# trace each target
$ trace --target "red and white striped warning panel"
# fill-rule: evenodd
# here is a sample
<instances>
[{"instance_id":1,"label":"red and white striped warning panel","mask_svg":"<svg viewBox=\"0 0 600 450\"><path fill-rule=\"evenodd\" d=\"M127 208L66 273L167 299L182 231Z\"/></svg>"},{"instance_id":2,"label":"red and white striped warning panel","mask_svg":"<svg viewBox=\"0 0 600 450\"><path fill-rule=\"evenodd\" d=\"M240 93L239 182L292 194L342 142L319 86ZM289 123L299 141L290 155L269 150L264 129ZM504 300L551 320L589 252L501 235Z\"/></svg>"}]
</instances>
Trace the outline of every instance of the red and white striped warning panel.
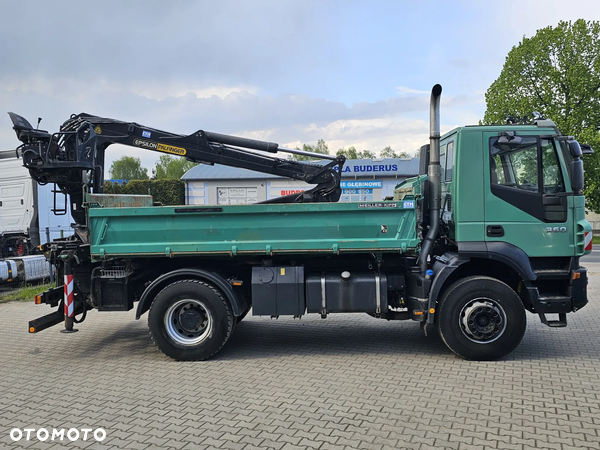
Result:
<instances>
[{"instance_id":1,"label":"red and white striped warning panel","mask_svg":"<svg viewBox=\"0 0 600 450\"><path fill-rule=\"evenodd\" d=\"M65 301L64 306L64 310L65 316L70 317L74 317L74 307L73 284L73 275L64 275L64 299Z\"/></svg>"},{"instance_id":2,"label":"red and white striped warning panel","mask_svg":"<svg viewBox=\"0 0 600 450\"><path fill-rule=\"evenodd\" d=\"M585 245L585 251L591 251L592 249L592 236L593 238L592 232L585 232L585 241L584 239Z\"/></svg>"}]
</instances>

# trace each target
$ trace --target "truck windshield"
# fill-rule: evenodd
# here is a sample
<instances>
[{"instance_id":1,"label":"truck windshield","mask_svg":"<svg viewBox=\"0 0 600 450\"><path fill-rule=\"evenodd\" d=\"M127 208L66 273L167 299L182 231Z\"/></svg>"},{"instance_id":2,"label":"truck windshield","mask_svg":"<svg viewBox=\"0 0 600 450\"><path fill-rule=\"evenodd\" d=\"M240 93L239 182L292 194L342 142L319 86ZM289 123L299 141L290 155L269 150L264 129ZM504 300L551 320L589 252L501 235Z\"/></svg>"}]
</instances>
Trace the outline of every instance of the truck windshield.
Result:
<instances>
[{"instance_id":1,"label":"truck windshield","mask_svg":"<svg viewBox=\"0 0 600 450\"><path fill-rule=\"evenodd\" d=\"M566 166L569 177L572 181L571 164L571 163L573 159L568 147L567 142L564 140L558 140L560 151L562 155L565 162L565 166Z\"/></svg>"}]
</instances>

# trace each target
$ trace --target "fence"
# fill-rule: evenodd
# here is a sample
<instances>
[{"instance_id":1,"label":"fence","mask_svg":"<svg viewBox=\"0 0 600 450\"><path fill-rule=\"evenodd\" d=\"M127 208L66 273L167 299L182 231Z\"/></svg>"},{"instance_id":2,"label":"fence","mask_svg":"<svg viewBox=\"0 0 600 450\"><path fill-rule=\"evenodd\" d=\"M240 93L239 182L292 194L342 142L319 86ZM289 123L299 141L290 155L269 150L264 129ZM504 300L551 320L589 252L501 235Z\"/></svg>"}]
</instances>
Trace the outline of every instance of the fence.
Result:
<instances>
[{"instance_id":1,"label":"fence","mask_svg":"<svg viewBox=\"0 0 600 450\"><path fill-rule=\"evenodd\" d=\"M70 236L74 233L72 228L51 228L47 227L40 231L40 245L58 238L64 238Z\"/></svg>"},{"instance_id":2,"label":"fence","mask_svg":"<svg viewBox=\"0 0 600 450\"><path fill-rule=\"evenodd\" d=\"M29 285L52 281L54 274L54 270L46 260L44 255L27 255L27 256L7 258L9 259L0 260L0 289L4 291Z\"/></svg>"},{"instance_id":3,"label":"fence","mask_svg":"<svg viewBox=\"0 0 600 450\"><path fill-rule=\"evenodd\" d=\"M55 239L67 237L73 234L72 228L47 228L39 230L30 229L30 235L18 234L8 234L0 236L0 259L38 254L41 253L37 246L51 241ZM30 237L39 233L39 245Z\"/></svg>"}]
</instances>

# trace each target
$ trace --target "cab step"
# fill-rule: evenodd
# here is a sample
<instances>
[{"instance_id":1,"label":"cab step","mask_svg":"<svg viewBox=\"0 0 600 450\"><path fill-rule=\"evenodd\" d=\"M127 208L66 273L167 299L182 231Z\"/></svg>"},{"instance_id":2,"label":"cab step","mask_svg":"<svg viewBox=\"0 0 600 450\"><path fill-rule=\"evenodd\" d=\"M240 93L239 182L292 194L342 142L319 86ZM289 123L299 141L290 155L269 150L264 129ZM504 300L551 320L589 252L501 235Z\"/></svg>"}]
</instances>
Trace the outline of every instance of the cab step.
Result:
<instances>
[{"instance_id":1,"label":"cab step","mask_svg":"<svg viewBox=\"0 0 600 450\"><path fill-rule=\"evenodd\" d=\"M571 275L571 271L568 269L541 269L533 271L537 274L537 279L552 279L550 280L559 279L569 279Z\"/></svg>"},{"instance_id":2,"label":"cab step","mask_svg":"<svg viewBox=\"0 0 600 450\"><path fill-rule=\"evenodd\" d=\"M572 311L572 299L570 296L552 295L546 295L538 297L538 303L535 308L536 312L541 313L566 313Z\"/></svg>"},{"instance_id":3,"label":"cab step","mask_svg":"<svg viewBox=\"0 0 600 450\"><path fill-rule=\"evenodd\" d=\"M567 325L567 317L566 313L558 313L558 320L548 320L545 313L539 313L539 316L542 323L550 327L566 327Z\"/></svg>"}]
</instances>

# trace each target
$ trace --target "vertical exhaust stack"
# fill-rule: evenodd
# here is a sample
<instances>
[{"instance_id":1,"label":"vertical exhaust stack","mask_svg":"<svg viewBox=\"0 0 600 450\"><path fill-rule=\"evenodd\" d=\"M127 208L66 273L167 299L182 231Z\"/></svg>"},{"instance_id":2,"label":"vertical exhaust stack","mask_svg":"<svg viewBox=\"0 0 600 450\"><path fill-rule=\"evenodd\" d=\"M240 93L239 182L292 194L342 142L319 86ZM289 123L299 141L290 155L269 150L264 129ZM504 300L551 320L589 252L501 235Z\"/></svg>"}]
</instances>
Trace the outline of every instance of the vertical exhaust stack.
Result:
<instances>
[{"instance_id":1,"label":"vertical exhaust stack","mask_svg":"<svg viewBox=\"0 0 600 450\"><path fill-rule=\"evenodd\" d=\"M423 274L427 269L427 260L431 252L434 241L438 233L440 222L441 196L441 177L440 154L440 99L442 91L441 85L437 84L432 89L430 103L430 161L428 169L429 197L429 204L430 228L423 242L419 263L420 270Z\"/></svg>"}]
</instances>

